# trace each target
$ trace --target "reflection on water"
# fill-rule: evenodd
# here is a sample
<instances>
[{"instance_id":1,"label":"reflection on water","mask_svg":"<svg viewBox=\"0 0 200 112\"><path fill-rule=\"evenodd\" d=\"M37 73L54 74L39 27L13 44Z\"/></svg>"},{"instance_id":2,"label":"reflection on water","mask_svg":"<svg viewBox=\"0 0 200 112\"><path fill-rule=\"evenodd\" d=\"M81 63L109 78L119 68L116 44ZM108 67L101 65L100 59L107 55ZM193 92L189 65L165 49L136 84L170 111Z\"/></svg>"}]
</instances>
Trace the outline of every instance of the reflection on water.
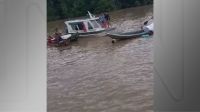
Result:
<instances>
[{"instance_id":1,"label":"reflection on water","mask_svg":"<svg viewBox=\"0 0 200 112\"><path fill-rule=\"evenodd\" d=\"M110 38L98 36L96 37L91 37L81 38L76 42L72 43L70 46L58 48L54 47L48 47L48 112L152 112L153 108L153 55L152 51L153 47L153 38L142 38L119 41L113 45ZM112 24L118 27L117 30L124 31L140 28L142 21L152 14L152 6L148 6L146 7L134 8L117 11L112 13L111 16L113 19Z\"/></svg>"}]
</instances>

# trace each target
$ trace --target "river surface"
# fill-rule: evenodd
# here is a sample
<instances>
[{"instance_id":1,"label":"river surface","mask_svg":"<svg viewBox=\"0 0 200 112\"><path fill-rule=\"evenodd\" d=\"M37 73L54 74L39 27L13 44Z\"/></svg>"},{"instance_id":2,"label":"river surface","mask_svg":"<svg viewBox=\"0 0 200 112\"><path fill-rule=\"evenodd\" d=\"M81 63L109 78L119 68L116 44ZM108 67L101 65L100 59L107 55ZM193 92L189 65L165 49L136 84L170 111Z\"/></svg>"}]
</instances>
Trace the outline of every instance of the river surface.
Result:
<instances>
[{"instance_id":1,"label":"river surface","mask_svg":"<svg viewBox=\"0 0 200 112\"><path fill-rule=\"evenodd\" d=\"M110 38L105 36L93 36L81 38L76 42L71 43L69 46L63 47L48 47L48 85L47 91L48 99L48 112L153 112L153 37L132 39L120 41L112 44ZM141 27L142 22L152 16L153 10L152 6L144 6L146 7L131 8L113 12L111 13L112 25L117 27L117 31L127 31L136 30ZM64 20L48 23L48 33L50 33L54 27L58 27L62 30Z\"/></svg>"}]
</instances>

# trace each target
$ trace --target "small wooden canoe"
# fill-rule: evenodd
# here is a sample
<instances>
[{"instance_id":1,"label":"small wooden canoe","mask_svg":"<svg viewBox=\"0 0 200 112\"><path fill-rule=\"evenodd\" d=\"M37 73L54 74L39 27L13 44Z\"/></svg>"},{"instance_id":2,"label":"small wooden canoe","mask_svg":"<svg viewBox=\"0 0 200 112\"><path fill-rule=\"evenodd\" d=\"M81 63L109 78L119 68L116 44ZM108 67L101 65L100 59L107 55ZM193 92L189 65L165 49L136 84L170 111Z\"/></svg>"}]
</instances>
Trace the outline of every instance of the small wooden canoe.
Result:
<instances>
[{"instance_id":1,"label":"small wooden canoe","mask_svg":"<svg viewBox=\"0 0 200 112\"><path fill-rule=\"evenodd\" d=\"M50 36L49 36L47 40L47 44L50 46L63 46L64 44L64 46L68 45L71 41L75 41L78 40L78 34L65 34L67 35L62 35L58 37Z\"/></svg>"},{"instance_id":2,"label":"small wooden canoe","mask_svg":"<svg viewBox=\"0 0 200 112\"><path fill-rule=\"evenodd\" d=\"M109 37L113 39L125 39L134 38L141 37L143 35L149 34L149 31L140 30L138 31L129 32L121 33L107 33L106 35Z\"/></svg>"}]
</instances>

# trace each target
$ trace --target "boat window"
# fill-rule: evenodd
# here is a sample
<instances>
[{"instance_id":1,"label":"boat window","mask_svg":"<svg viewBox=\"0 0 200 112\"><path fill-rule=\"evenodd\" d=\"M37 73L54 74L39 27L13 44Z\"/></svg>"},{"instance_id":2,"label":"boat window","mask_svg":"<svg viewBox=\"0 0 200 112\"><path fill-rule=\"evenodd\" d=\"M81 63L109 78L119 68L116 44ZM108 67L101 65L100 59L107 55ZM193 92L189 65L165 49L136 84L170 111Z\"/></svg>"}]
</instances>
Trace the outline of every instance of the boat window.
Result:
<instances>
[{"instance_id":1,"label":"boat window","mask_svg":"<svg viewBox=\"0 0 200 112\"><path fill-rule=\"evenodd\" d=\"M103 22L101 21L99 20L101 19L97 19L97 22L100 26L101 24L101 28L103 26Z\"/></svg>"},{"instance_id":2,"label":"boat window","mask_svg":"<svg viewBox=\"0 0 200 112\"><path fill-rule=\"evenodd\" d=\"M68 30L67 25L65 25L65 34L69 33Z\"/></svg>"},{"instance_id":3,"label":"boat window","mask_svg":"<svg viewBox=\"0 0 200 112\"><path fill-rule=\"evenodd\" d=\"M88 29L93 29L92 25L88 22Z\"/></svg>"},{"instance_id":4,"label":"boat window","mask_svg":"<svg viewBox=\"0 0 200 112\"><path fill-rule=\"evenodd\" d=\"M84 29L84 25L83 22L79 22L75 23L70 23L71 26L73 30L83 30Z\"/></svg>"},{"instance_id":5,"label":"boat window","mask_svg":"<svg viewBox=\"0 0 200 112\"><path fill-rule=\"evenodd\" d=\"M80 30L78 25L76 25L75 28L75 30Z\"/></svg>"},{"instance_id":6,"label":"boat window","mask_svg":"<svg viewBox=\"0 0 200 112\"><path fill-rule=\"evenodd\" d=\"M99 26L97 22L95 21L97 20L91 20L92 25L93 23L94 28L99 28Z\"/></svg>"},{"instance_id":7,"label":"boat window","mask_svg":"<svg viewBox=\"0 0 200 112\"><path fill-rule=\"evenodd\" d=\"M101 24L101 23L100 19L97 19L97 23L100 24Z\"/></svg>"}]
</instances>

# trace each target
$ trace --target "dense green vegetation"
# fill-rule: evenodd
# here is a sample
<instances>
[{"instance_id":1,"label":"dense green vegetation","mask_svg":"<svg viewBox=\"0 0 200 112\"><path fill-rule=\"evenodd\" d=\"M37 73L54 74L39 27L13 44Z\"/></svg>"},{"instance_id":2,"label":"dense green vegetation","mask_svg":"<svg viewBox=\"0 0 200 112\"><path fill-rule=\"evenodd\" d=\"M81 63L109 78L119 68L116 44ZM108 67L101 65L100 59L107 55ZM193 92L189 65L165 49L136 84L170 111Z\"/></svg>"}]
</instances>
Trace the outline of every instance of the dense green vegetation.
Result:
<instances>
[{"instance_id":1,"label":"dense green vegetation","mask_svg":"<svg viewBox=\"0 0 200 112\"><path fill-rule=\"evenodd\" d=\"M47 0L47 11L48 21L60 19L77 17L86 15L87 11L89 11L96 14L103 12L116 10L126 8L145 5L152 4L153 4L153 0Z\"/></svg>"}]
</instances>

